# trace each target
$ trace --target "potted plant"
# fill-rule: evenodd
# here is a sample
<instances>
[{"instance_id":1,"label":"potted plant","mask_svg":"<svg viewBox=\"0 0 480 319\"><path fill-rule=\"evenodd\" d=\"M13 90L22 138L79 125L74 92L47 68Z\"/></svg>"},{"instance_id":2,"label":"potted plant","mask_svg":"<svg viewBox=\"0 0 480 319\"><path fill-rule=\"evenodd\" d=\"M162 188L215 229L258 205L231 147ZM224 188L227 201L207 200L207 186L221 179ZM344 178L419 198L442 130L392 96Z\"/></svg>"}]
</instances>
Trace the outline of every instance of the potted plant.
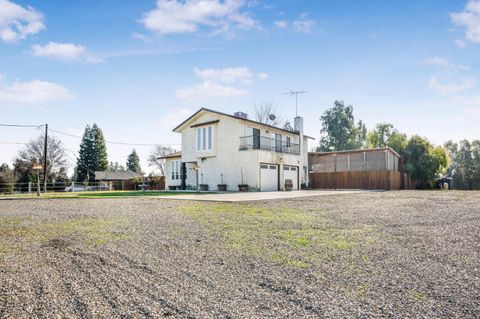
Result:
<instances>
[{"instance_id":1,"label":"potted plant","mask_svg":"<svg viewBox=\"0 0 480 319\"><path fill-rule=\"evenodd\" d=\"M244 184L243 175L243 170L241 167L241 184L238 185L239 189L240 192L244 192L248 191L248 185L246 184Z\"/></svg>"},{"instance_id":2,"label":"potted plant","mask_svg":"<svg viewBox=\"0 0 480 319\"><path fill-rule=\"evenodd\" d=\"M201 175L201 184L199 184L199 190L202 191L208 191L208 184L204 184L203 181L203 172Z\"/></svg>"},{"instance_id":3,"label":"potted plant","mask_svg":"<svg viewBox=\"0 0 480 319\"><path fill-rule=\"evenodd\" d=\"M221 183L217 185L218 192L219 191L226 191L227 189L227 185L223 183L223 172L221 175Z\"/></svg>"}]
</instances>

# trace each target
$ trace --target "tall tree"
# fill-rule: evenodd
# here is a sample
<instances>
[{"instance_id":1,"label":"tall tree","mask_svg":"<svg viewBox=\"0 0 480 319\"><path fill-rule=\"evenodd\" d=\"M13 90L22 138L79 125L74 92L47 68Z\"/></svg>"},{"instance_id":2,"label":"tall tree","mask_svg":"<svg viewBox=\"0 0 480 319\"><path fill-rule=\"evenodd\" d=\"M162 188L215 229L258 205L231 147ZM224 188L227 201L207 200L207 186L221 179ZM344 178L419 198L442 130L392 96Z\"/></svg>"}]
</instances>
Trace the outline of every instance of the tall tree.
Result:
<instances>
[{"instance_id":1,"label":"tall tree","mask_svg":"<svg viewBox=\"0 0 480 319\"><path fill-rule=\"evenodd\" d=\"M14 188L14 176L13 172L9 167L8 165L4 163L4 164L0 165L0 193L9 193L13 192Z\"/></svg>"},{"instance_id":2,"label":"tall tree","mask_svg":"<svg viewBox=\"0 0 480 319\"><path fill-rule=\"evenodd\" d=\"M52 180L61 175L61 178L65 174L67 163L66 151L61 141L54 136L50 135L47 140L47 173L50 180ZM19 151L16 159L24 162L29 166L42 163L43 165L44 151L45 137L43 134L29 141L24 148Z\"/></svg>"},{"instance_id":3,"label":"tall tree","mask_svg":"<svg viewBox=\"0 0 480 319\"><path fill-rule=\"evenodd\" d=\"M277 109L273 106L273 103L269 102L265 103L263 103L255 106L255 117L258 122L273 126L278 127L282 126L282 120L278 113Z\"/></svg>"},{"instance_id":4,"label":"tall tree","mask_svg":"<svg viewBox=\"0 0 480 319\"><path fill-rule=\"evenodd\" d=\"M113 163L114 162L110 162L107 169L109 171L125 171L125 169L123 165L121 165L117 162Z\"/></svg>"},{"instance_id":5,"label":"tall tree","mask_svg":"<svg viewBox=\"0 0 480 319\"><path fill-rule=\"evenodd\" d=\"M466 140L462 140L459 144L452 141L445 142L445 147L448 151L451 163L447 170L447 176L452 177L454 187L460 189L476 189L480 188L480 140L475 140L471 141Z\"/></svg>"},{"instance_id":6,"label":"tall tree","mask_svg":"<svg viewBox=\"0 0 480 319\"><path fill-rule=\"evenodd\" d=\"M375 129L368 133L368 147L376 148L389 147L391 148L401 155L403 155L406 146L408 142L407 135L403 134L396 130L392 124L388 123L380 123L375 126Z\"/></svg>"},{"instance_id":7,"label":"tall tree","mask_svg":"<svg viewBox=\"0 0 480 319\"><path fill-rule=\"evenodd\" d=\"M103 133L99 127L94 123L92 127L87 125L84 132L80 146L79 156L77 160L76 175L76 180L80 182L88 181L92 182L95 180L94 171L104 171L108 169L108 164L105 140L104 139Z\"/></svg>"},{"instance_id":8,"label":"tall tree","mask_svg":"<svg viewBox=\"0 0 480 319\"><path fill-rule=\"evenodd\" d=\"M334 151L356 149L365 147L366 143L366 128L364 123L360 120L356 125L353 113L353 106L345 106L343 101L335 101L333 107L325 111L321 117L320 120L322 124L320 144L317 150L320 151Z\"/></svg>"},{"instance_id":9,"label":"tall tree","mask_svg":"<svg viewBox=\"0 0 480 319\"><path fill-rule=\"evenodd\" d=\"M431 187L433 179L441 175L448 166L448 157L444 147L434 147L428 140L417 135L413 135L410 139L405 150L404 157L406 162L405 167L406 172L420 183L419 187Z\"/></svg>"},{"instance_id":10,"label":"tall tree","mask_svg":"<svg viewBox=\"0 0 480 319\"><path fill-rule=\"evenodd\" d=\"M150 167L154 167L160 171L160 175L165 176L165 159L159 159L162 157L169 154L174 152L174 151L170 146L155 145L153 149L151 151L147 159L148 162Z\"/></svg>"},{"instance_id":11,"label":"tall tree","mask_svg":"<svg viewBox=\"0 0 480 319\"><path fill-rule=\"evenodd\" d=\"M137 153L135 149L133 149L133 150L127 159L126 166L127 170L130 171L135 172L140 174L141 173L140 160Z\"/></svg>"}]
</instances>

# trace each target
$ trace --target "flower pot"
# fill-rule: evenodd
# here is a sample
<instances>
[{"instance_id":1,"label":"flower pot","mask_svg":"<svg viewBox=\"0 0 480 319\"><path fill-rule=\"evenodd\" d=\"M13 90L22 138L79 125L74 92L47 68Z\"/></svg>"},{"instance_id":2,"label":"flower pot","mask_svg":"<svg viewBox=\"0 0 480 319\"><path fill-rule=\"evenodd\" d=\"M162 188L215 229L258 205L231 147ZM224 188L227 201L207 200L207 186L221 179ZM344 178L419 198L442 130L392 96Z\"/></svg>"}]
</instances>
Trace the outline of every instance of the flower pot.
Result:
<instances>
[{"instance_id":1,"label":"flower pot","mask_svg":"<svg viewBox=\"0 0 480 319\"><path fill-rule=\"evenodd\" d=\"M226 191L227 189L227 185L225 184L218 184L217 187L218 191Z\"/></svg>"},{"instance_id":2,"label":"flower pot","mask_svg":"<svg viewBox=\"0 0 480 319\"><path fill-rule=\"evenodd\" d=\"M248 185L246 184L239 184L238 187L239 187L239 191L242 192L247 192L248 190Z\"/></svg>"},{"instance_id":3,"label":"flower pot","mask_svg":"<svg viewBox=\"0 0 480 319\"><path fill-rule=\"evenodd\" d=\"M202 191L208 191L208 184L200 184L199 186L199 190Z\"/></svg>"}]
</instances>

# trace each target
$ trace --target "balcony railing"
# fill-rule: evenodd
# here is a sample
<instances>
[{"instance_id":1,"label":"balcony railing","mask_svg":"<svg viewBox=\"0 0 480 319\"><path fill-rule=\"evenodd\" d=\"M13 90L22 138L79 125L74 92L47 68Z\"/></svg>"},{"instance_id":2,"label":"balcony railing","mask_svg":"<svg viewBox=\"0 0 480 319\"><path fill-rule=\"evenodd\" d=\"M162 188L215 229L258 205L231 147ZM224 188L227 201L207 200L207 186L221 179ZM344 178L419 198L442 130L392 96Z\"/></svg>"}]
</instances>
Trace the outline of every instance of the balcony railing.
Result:
<instances>
[{"instance_id":1,"label":"balcony railing","mask_svg":"<svg viewBox=\"0 0 480 319\"><path fill-rule=\"evenodd\" d=\"M273 152L298 155L300 154L300 148L299 144L295 144L277 139L267 137L259 136L245 136L240 138L240 145L239 150L263 150Z\"/></svg>"}]
</instances>

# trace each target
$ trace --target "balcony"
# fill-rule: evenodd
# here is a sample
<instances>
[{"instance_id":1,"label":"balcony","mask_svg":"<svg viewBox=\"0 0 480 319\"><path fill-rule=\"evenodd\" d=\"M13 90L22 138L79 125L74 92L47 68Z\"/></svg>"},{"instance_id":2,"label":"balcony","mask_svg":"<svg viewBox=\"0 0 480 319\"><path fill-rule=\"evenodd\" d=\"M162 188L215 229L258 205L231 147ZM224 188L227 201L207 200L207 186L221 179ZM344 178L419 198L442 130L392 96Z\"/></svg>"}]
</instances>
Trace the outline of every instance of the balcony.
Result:
<instances>
[{"instance_id":1,"label":"balcony","mask_svg":"<svg viewBox=\"0 0 480 319\"><path fill-rule=\"evenodd\" d=\"M300 155L300 144L295 144L285 141L274 139L268 137L256 136L245 136L240 138L240 145L239 150L263 150L267 151L287 154Z\"/></svg>"}]
</instances>

